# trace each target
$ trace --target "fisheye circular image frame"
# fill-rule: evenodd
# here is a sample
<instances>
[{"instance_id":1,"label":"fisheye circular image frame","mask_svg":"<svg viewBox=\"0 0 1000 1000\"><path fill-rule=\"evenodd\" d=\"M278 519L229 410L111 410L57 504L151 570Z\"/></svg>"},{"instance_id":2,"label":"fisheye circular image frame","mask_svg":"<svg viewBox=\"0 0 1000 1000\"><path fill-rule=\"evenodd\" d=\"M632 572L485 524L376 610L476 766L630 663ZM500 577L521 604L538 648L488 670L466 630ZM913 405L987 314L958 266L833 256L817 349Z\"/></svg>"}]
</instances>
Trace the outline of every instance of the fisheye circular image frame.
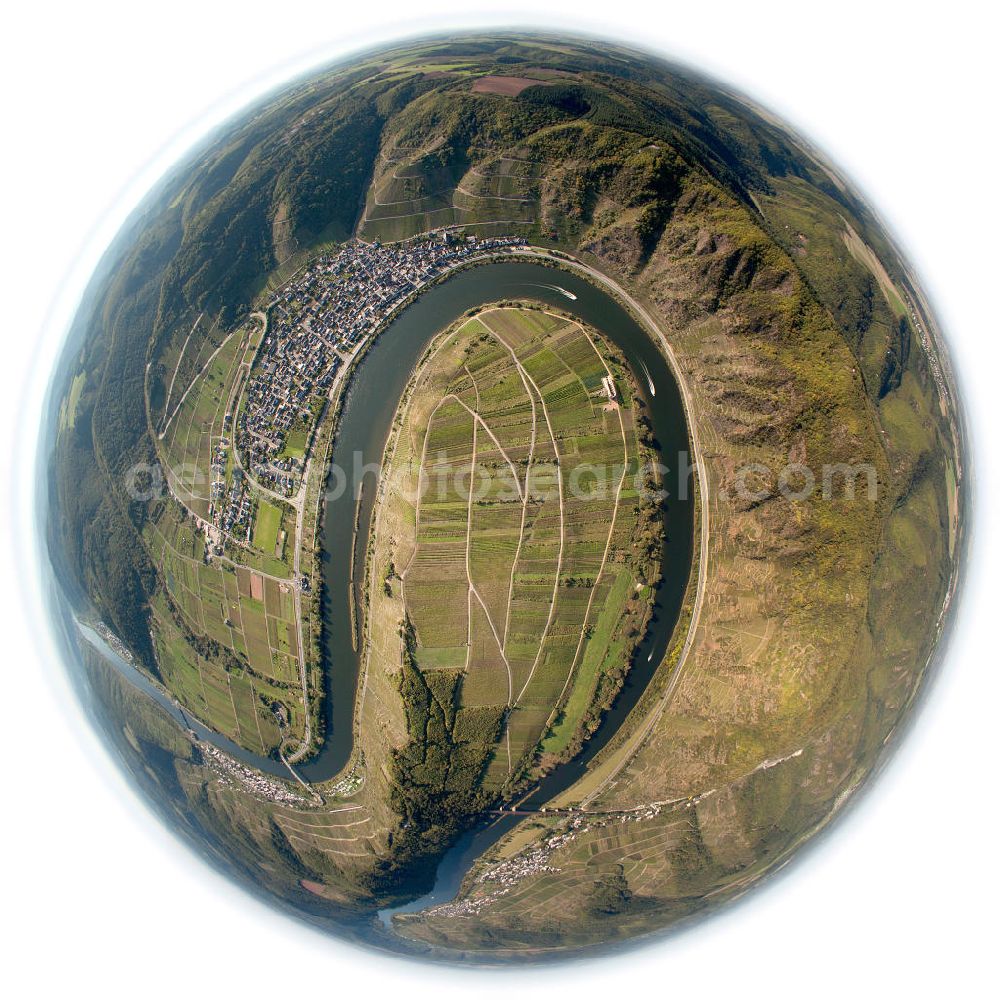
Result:
<instances>
[{"instance_id":1,"label":"fisheye circular image frame","mask_svg":"<svg viewBox=\"0 0 1000 1000\"><path fill-rule=\"evenodd\" d=\"M80 699L138 791L172 831L246 890L304 922L364 946L458 964L526 963L610 950L681 927L739 897L794 856L877 770L910 716L943 649L967 549L968 461L963 412L943 335L911 265L861 194L812 144L747 97L689 68L615 41L543 31L475 31L395 41L308 72L234 116L172 167L123 226L93 275L54 372L40 442L39 515L52 626Z\"/></svg>"}]
</instances>

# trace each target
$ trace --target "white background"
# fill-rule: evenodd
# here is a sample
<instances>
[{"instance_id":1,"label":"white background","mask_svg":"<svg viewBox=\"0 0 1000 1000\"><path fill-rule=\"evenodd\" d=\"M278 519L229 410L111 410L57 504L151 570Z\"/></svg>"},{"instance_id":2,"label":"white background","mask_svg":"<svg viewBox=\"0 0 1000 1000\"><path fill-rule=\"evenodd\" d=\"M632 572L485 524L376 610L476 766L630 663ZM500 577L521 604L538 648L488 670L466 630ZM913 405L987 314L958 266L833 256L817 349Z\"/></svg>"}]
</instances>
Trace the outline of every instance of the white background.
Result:
<instances>
[{"instance_id":1,"label":"white background","mask_svg":"<svg viewBox=\"0 0 1000 1000\"><path fill-rule=\"evenodd\" d=\"M600 990L618 996L648 987L660 995L803 997L996 993L990 966L996 944L997 640L996 414L997 350L997 23L985 5L761 0L685 4L548 0L545 23L619 37L665 51L738 85L818 141L868 193L910 252L948 330L978 446L978 526L957 639L921 716L875 789L790 873L718 918L678 937L616 959L523 972L462 972L374 956L316 935L246 897L187 853L138 802L82 719L38 622L26 517L40 389L90 266L138 197L196 136L297 69L376 40L435 27L539 23L542 7L517 11L489 2L444 2L407 3L211 2L97 3L40 3L4 13L0 330L0 519L12 532L2 550L4 795L0 802L0 904L3 908L3 984L9 995L47 996L85 988L110 997L175 995L194 991L248 998L375 994L560 996Z\"/></svg>"}]
</instances>

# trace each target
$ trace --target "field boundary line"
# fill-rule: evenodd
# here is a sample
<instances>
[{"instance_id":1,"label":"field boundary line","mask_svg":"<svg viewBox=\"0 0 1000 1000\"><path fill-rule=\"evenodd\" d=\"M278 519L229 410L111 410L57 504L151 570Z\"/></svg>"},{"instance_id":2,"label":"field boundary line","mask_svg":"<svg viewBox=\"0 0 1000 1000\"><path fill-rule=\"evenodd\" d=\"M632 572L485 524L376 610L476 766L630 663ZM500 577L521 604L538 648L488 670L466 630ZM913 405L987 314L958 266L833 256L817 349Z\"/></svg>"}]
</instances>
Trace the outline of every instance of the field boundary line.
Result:
<instances>
[{"instance_id":1,"label":"field boundary line","mask_svg":"<svg viewBox=\"0 0 1000 1000\"><path fill-rule=\"evenodd\" d=\"M550 721L563 698L574 674L583 644L595 595L605 570L620 507L620 497L628 474L628 443L620 406L617 411L624 453L623 470L616 491L611 523L602 556L602 560L593 584L582 624L580 637L563 687L550 715ZM610 368L588 332L581 324L575 323L577 327L587 339L605 370L609 379L613 378Z\"/></svg>"},{"instance_id":2,"label":"field boundary line","mask_svg":"<svg viewBox=\"0 0 1000 1000\"><path fill-rule=\"evenodd\" d=\"M199 315L184 341L172 374L171 379L164 402L164 418L169 410L169 404L177 374L187 348L189 341L199 325L204 314L202 311Z\"/></svg>"},{"instance_id":3,"label":"field boundary line","mask_svg":"<svg viewBox=\"0 0 1000 1000\"><path fill-rule=\"evenodd\" d=\"M534 463L537 434L537 413L534 397L522 371L515 365L531 407L532 427L527 464L525 468L524 485L518 544L516 548L511 570L509 582L503 646L505 651L509 635L513 590L517 566L523 546L528 501L530 496L529 487L529 481L532 467Z\"/></svg>"},{"instance_id":4,"label":"field boundary line","mask_svg":"<svg viewBox=\"0 0 1000 1000\"><path fill-rule=\"evenodd\" d=\"M474 492L472 482L476 466L478 439L478 423L473 412L472 427L473 431L472 451L470 461L470 474L468 491L465 558L466 574L470 593L474 594L485 615L505 666L508 678L508 693L507 706L510 707L513 693L513 681L509 663L502 648L499 636L489 611L473 580L471 570L472 518ZM470 654L471 656L471 612L470 610L469 623ZM478 387L477 389L477 406L478 404Z\"/></svg>"},{"instance_id":5,"label":"field boundary line","mask_svg":"<svg viewBox=\"0 0 1000 1000\"><path fill-rule=\"evenodd\" d=\"M500 334L495 331L485 319L486 314L498 310L489 310L478 315L479 320L510 353L516 367L523 371L524 375L537 392L555 454L559 502L560 528L560 542L552 596L548 617L529 674L513 704L516 707L532 679L535 672L551 626L558 597L559 580L561 575L565 543L565 510L562 477L561 457L543 395L531 375L524 368L513 349Z\"/></svg>"},{"instance_id":6,"label":"field boundary line","mask_svg":"<svg viewBox=\"0 0 1000 1000\"><path fill-rule=\"evenodd\" d=\"M683 647L659 703L629 740L623 757L600 782L595 789L579 800L582 809L602 793L632 759L644 743L670 703L686 667L694 644L704 600L709 557L709 536L711 500L707 468L703 461L691 392L673 348L659 325L645 308L617 283L599 271L574 259L558 258L559 266L582 273L610 290L639 320L653 340L661 346L679 390L691 440L700 498L700 547L695 599ZM541 249L512 250L515 257L553 261L552 257Z\"/></svg>"}]
</instances>

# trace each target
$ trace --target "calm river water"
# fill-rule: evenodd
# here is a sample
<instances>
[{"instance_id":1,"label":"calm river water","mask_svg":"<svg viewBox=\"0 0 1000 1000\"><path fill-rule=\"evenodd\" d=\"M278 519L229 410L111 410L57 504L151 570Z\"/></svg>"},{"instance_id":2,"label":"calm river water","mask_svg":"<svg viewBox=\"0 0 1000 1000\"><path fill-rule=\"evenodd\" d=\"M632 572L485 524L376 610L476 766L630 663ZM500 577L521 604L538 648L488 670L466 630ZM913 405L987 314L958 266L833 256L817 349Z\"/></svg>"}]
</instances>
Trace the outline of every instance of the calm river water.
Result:
<instances>
[{"instance_id":1,"label":"calm river water","mask_svg":"<svg viewBox=\"0 0 1000 1000\"><path fill-rule=\"evenodd\" d=\"M349 487L338 496L331 491L326 502L323 538L324 624L326 639L326 740L320 755L297 769L310 782L329 780L345 766L352 751L354 707L360 658L353 648L349 588L353 579L357 606L361 606L365 554L375 495L375 474L370 472L364 485L354 568L350 571L358 483L350 481L359 462L373 468L380 462L395 411L413 369L434 336L469 309L488 301L530 297L572 314L604 333L622 349L645 395L654 434L665 464L674 470L689 444L679 390L662 354L635 320L611 297L575 273L526 262L498 262L463 271L434 286L400 314L369 350L350 385L331 461L348 475ZM657 594L654 620L623 691L578 759L555 770L538 791L548 798L575 781L595 752L606 744L640 696L662 658L681 607L692 559L693 499L679 499L675 472L668 478L667 529L664 550L664 582Z\"/></svg>"},{"instance_id":2,"label":"calm river water","mask_svg":"<svg viewBox=\"0 0 1000 1000\"><path fill-rule=\"evenodd\" d=\"M653 619L622 690L579 756L553 770L522 804L533 809L576 782L596 753L608 743L642 694L661 662L680 611L692 561L694 500L688 483L685 495L680 495L678 469L686 469L688 434L680 394L664 356L630 314L610 296L574 272L527 262L496 262L463 271L428 289L396 318L369 349L347 391L331 461L347 474L347 490L329 492L325 502L322 568L324 588L326 740L318 756L296 769L307 782L322 782L335 776L349 761L353 742L353 719L360 658L353 646L349 589L353 584L359 608L366 550L375 494L375 473L369 471L359 508L355 468L379 466L397 404L417 362L436 333L472 307L501 299L532 298L572 314L596 328L621 348L643 392L662 462L669 467L663 559L664 579L656 594ZM521 818L503 815L464 835L439 863L433 891L409 904L380 913L385 922L392 913L417 910L452 898L471 863ZM253 754L197 724L148 683L142 688L197 734L236 757L271 774L288 774L280 762ZM353 568L351 562L356 514L359 528ZM123 661L115 664L134 678L139 673ZM85 637L112 653L89 628Z\"/></svg>"}]
</instances>

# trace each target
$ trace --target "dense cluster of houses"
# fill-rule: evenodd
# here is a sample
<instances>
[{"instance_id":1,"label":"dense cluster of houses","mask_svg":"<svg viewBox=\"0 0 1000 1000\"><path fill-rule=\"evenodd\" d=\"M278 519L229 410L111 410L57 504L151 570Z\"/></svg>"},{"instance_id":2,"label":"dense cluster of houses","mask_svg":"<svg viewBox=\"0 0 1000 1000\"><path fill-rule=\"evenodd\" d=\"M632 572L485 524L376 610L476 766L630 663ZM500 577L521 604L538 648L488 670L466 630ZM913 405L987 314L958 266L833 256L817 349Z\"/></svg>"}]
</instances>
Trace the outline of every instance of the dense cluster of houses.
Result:
<instances>
[{"instance_id":1,"label":"dense cluster of houses","mask_svg":"<svg viewBox=\"0 0 1000 1000\"><path fill-rule=\"evenodd\" d=\"M482 253L525 244L520 237L475 238L446 229L405 242L385 245L349 241L334 253L317 259L275 294L268 305L268 327L243 394L243 404L233 429L233 414L225 414L224 435L217 440L212 459L211 521L224 535L241 542L252 536L253 502L242 466L260 486L287 497L295 497L300 487L315 430L332 389L337 372L358 346L376 331L393 309L433 278ZM226 476L231 432L239 455L230 477Z\"/></svg>"},{"instance_id":2,"label":"dense cluster of houses","mask_svg":"<svg viewBox=\"0 0 1000 1000\"><path fill-rule=\"evenodd\" d=\"M379 326L394 308L428 281L472 256L525 242L517 237L488 238L460 237L453 231L443 230L432 235L397 244L347 242L334 253L317 260L276 293L269 304L269 326L244 394L244 402L235 435L242 462L260 485L286 496L293 496L298 490L314 430L338 371L347 356Z\"/></svg>"},{"instance_id":3,"label":"dense cluster of houses","mask_svg":"<svg viewBox=\"0 0 1000 1000\"><path fill-rule=\"evenodd\" d=\"M254 504L243 471L239 468L233 468L228 490L222 481L219 500L215 500L214 495L211 511L214 524L227 536L235 540L249 544L252 535ZM213 495L217 484L213 481Z\"/></svg>"},{"instance_id":4,"label":"dense cluster of houses","mask_svg":"<svg viewBox=\"0 0 1000 1000\"><path fill-rule=\"evenodd\" d=\"M270 778L262 773L227 754L206 741L199 740L191 733L201 752L205 763L218 775L221 784L247 791L264 800L288 806L299 806L311 804L309 799L295 792L286 784Z\"/></svg>"},{"instance_id":5,"label":"dense cluster of houses","mask_svg":"<svg viewBox=\"0 0 1000 1000\"><path fill-rule=\"evenodd\" d=\"M557 873L563 870L552 863L556 851L572 843L577 837L591 830L650 820L658 816L664 803L651 803L634 809L602 814L589 813L582 809L572 810L572 816L563 827L542 840L538 846L525 849L511 858L495 863L481 872L475 881L482 886L498 886L456 902L435 906L432 912L436 915L470 915L477 914L495 900L508 894L520 881L545 873ZM701 797L686 800L686 807L693 807ZM567 810L552 810L557 813Z\"/></svg>"},{"instance_id":6,"label":"dense cluster of houses","mask_svg":"<svg viewBox=\"0 0 1000 1000\"><path fill-rule=\"evenodd\" d=\"M134 662L134 658L132 653L118 636L105 622L100 621L94 626L94 630L98 633L117 655L130 664Z\"/></svg>"},{"instance_id":7,"label":"dense cluster of houses","mask_svg":"<svg viewBox=\"0 0 1000 1000\"><path fill-rule=\"evenodd\" d=\"M241 542L250 542L253 520L253 502L242 471L239 467L234 468L228 484L226 475L230 444L229 437L224 434L216 439L212 454L209 516L213 524L224 534ZM224 429L228 433L231 419L227 413Z\"/></svg>"}]
</instances>

